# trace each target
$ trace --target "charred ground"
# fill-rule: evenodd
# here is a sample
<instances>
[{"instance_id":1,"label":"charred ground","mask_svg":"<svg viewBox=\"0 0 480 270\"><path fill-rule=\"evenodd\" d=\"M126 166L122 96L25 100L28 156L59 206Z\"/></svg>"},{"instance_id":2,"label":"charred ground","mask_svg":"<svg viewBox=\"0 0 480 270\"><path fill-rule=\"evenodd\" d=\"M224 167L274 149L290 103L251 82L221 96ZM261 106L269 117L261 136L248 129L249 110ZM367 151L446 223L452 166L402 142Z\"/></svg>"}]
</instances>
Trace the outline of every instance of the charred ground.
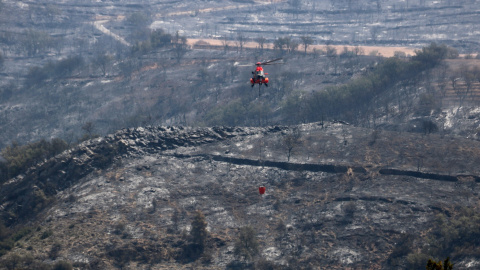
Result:
<instances>
[{"instance_id":1,"label":"charred ground","mask_svg":"<svg viewBox=\"0 0 480 270\"><path fill-rule=\"evenodd\" d=\"M437 252L424 247L434 242L425 237L434 227L453 226L453 220L460 217L477 218L470 212L478 206L478 173L474 168L478 158L478 142L436 135L423 135L362 129L340 123L324 122L293 127L245 128L206 128L150 127L125 130L85 143L46 162L2 186L3 219L13 228L31 228L25 235L21 235L3 260L8 263L13 254L20 256L19 265L28 265L29 261L52 263L64 260L83 268L189 268L219 269L237 267L262 269L267 266L303 268L316 267L338 268L353 267L368 268L421 267L426 256L443 256L447 251L458 269L475 268L478 258L476 248L465 253L460 235L448 247L436 246ZM209 235L204 253L199 257L192 256L188 234L196 209L204 213ZM261 251L250 260L244 261L233 253L239 230L246 226L253 228ZM288 162L286 139L297 129L301 133ZM266 195L260 196L257 189L261 184L267 187ZM477 224L469 232L474 235L478 230ZM451 145L450 151L444 148L445 143Z\"/></svg>"}]
</instances>

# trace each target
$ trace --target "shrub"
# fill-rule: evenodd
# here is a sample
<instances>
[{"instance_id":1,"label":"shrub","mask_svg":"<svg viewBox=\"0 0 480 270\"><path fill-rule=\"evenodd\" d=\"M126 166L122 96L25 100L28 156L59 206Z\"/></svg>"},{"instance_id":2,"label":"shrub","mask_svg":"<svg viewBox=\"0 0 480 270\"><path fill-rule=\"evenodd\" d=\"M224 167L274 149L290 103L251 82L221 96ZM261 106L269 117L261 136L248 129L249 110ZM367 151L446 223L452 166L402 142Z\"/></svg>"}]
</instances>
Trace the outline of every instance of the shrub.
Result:
<instances>
[{"instance_id":1,"label":"shrub","mask_svg":"<svg viewBox=\"0 0 480 270\"><path fill-rule=\"evenodd\" d=\"M240 229L239 237L235 243L234 249L234 253L237 257L246 261L252 260L258 252L259 248L259 244L256 235L255 231L252 227L248 226Z\"/></svg>"},{"instance_id":2,"label":"shrub","mask_svg":"<svg viewBox=\"0 0 480 270\"><path fill-rule=\"evenodd\" d=\"M0 177L0 183L18 175L26 171L30 167L36 163L54 156L64 151L68 147L67 143L60 139L56 138L51 140L50 142L43 139L37 142L30 143L26 145L19 145L18 143L14 142L1 151L0 154L3 158L3 161L0 160L0 168L1 172Z\"/></svg>"},{"instance_id":3,"label":"shrub","mask_svg":"<svg viewBox=\"0 0 480 270\"><path fill-rule=\"evenodd\" d=\"M343 209L344 215L344 219L343 221L348 224L353 222L354 215L357 209L356 204L353 202L348 202L342 207Z\"/></svg>"},{"instance_id":4,"label":"shrub","mask_svg":"<svg viewBox=\"0 0 480 270\"><path fill-rule=\"evenodd\" d=\"M428 255L420 253L416 253L412 254L409 254L407 257L407 269L425 269L425 262L426 262L431 258Z\"/></svg>"},{"instance_id":5,"label":"shrub","mask_svg":"<svg viewBox=\"0 0 480 270\"><path fill-rule=\"evenodd\" d=\"M66 76L70 76L74 71L83 66L85 60L80 56L74 56L55 62L49 62L41 67L36 66L30 68L27 74L26 79L26 86L30 87L41 84L45 81L52 78L61 78Z\"/></svg>"},{"instance_id":6,"label":"shrub","mask_svg":"<svg viewBox=\"0 0 480 270\"><path fill-rule=\"evenodd\" d=\"M428 270L452 270L453 268L453 264L450 262L448 256L443 263L443 266L441 261L437 262L431 259L428 260L426 268Z\"/></svg>"},{"instance_id":7,"label":"shrub","mask_svg":"<svg viewBox=\"0 0 480 270\"><path fill-rule=\"evenodd\" d=\"M387 265L393 267L400 265L404 260L404 259L408 254L412 252L412 249L414 238L412 235L408 234L402 234L396 244L392 252L389 256L387 260Z\"/></svg>"},{"instance_id":8,"label":"shrub","mask_svg":"<svg viewBox=\"0 0 480 270\"><path fill-rule=\"evenodd\" d=\"M5 239L10 235L10 231L9 230L4 224L0 222L0 241Z\"/></svg>"},{"instance_id":9,"label":"shrub","mask_svg":"<svg viewBox=\"0 0 480 270\"><path fill-rule=\"evenodd\" d=\"M57 242L53 244L49 252L49 255L50 259L54 260L58 257L60 252L62 248L60 243Z\"/></svg>"},{"instance_id":10,"label":"shrub","mask_svg":"<svg viewBox=\"0 0 480 270\"><path fill-rule=\"evenodd\" d=\"M227 264L225 269L228 270L242 270L255 269L253 263L249 263L238 261L233 261Z\"/></svg>"},{"instance_id":11,"label":"shrub","mask_svg":"<svg viewBox=\"0 0 480 270\"><path fill-rule=\"evenodd\" d=\"M53 233L51 230L46 230L48 231L45 231L41 234L40 239L42 239L42 240L47 238L51 236Z\"/></svg>"},{"instance_id":12,"label":"shrub","mask_svg":"<svg viewBox=\"0 0 480 270\"><path fill-rule=\"evenodd\" d=\"M416 55L412 57L413 63L420 71L424 69L432 68L441 62L440 61L448 57L451 52L446 45L437 45L436 43L432 43L427 47L422 48L422 50L416 51Z\"/></svg>"},{"instance_id":13,"label":"shrub","mask_svg":"<svg viewBox=\"0 0 480 270\"><path fill-rule=\"evenodd\" d=\"M53 270L72 270L73 268L72 264L66 261L59 261L58 263L57 261L53 267Z\"/></svg>"},{"instance_id":14,"label":"shrub","mask_svg":"<svg viewBox=\"0 0 480 270\"><path fill-rule=\"evenodd\" d=\"M260 259L255 265L255 270L279 270L284 269L284 267L280 265L275 264L274 262L263 259Z\"/></svg>"},{"instance_id":15,"label":"shrub","mask_svg":"<svg viewBox=\"0 0 480 270\"><path fill-rule=\"evenodd\" d=\"M32 231L32 229L28 227L24 227L26 228L23 228L18 231L12 236L12 240L16 242L23 238L25 236L31 233Z\"/></svg>"},{"instance_id":16,"label":"shrub","mask_svg":"<svg viewBox=\"0 0 480 270\"><path fill-rule=\"evenodd\" d=\"M190 235L192 239L192 242L198 246L200 249L202 253L204 249L208 235L208 231L206 230L207 226L207 222L206 222L204 214L200 211L197 211L195 215L194 219L191 224L191 228Z\"/></svg>"},{"instance_id":17,"label":"shrub","mask_svg":"<svg viewBox=\"0 0 480 270\"><path fill-rule=\"evenodd\" d=\"M14 243L11 239L7 239L3 241L0 241L0 257L4 255L13 248L14 244Z\"/></svg>"}]
</instances>

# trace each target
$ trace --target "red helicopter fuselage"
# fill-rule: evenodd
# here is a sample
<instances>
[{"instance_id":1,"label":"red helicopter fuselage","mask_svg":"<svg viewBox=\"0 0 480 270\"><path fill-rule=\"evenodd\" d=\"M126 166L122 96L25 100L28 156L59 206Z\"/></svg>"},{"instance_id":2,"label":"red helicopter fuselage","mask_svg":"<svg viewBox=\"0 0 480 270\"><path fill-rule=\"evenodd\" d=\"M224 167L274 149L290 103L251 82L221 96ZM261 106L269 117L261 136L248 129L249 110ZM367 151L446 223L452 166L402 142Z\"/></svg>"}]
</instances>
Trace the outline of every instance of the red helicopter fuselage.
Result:
<instances>
[{"instance_id":1,"label":"red helicopter fuselage","mask_svg":"<svg viewBox=\"0 0 480 270\"><path fill-rule=\"evenodd\" d=\"M253 73L253 77L251 79L250 77L250 82L252 86L252 87L256 84L263 85L261 84L266 84L264 85L268 86L269 79L264 75L268 75L268 73L264 73L263 67L262 67L260 62L255 65L257 65L256 69Z\"/></svg>"}]
</instances>

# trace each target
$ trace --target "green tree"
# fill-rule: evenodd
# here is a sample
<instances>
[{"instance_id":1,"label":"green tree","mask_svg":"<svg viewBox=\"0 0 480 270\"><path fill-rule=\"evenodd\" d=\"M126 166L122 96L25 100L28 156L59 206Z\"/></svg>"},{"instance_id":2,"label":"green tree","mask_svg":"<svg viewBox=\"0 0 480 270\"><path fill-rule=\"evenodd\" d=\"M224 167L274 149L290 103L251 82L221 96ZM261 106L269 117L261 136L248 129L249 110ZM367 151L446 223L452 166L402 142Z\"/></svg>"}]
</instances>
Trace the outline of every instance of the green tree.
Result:
<instances>
[{"instance_id":1,"label":"green tree","mask_svg":"<svg viewBox=\"0 0 480 270\"><path fill-rule=\"evenodd\" d=\"M440 63L444 59L449 55L449 48L445 45L439 45L435 43L431 43L428 47L424 47L420 50L415 51L416 55L411 59L417 63L418 68L423 70L434 67Z\"/></svg>"},{"instance_id":2,"label":"green tree","mask_svg":"<svg viewBox=\"0 0 480 270\"><path fill-rule=\"evenodd\" d=\"M248 226L240 229L240 234L234 245L234 253L237 257L246 261L249 261L255 257L259 250L259 244L255 234L255 230L252 227Z\"/></svg>"},{"instance_id":3,"label":"green tree","mask_svg":"<svg viewBox=\"0 0 480 270\"><path fill-rule=\"evenodd\" d=\"M171 45L172 41L173 38L171 34L166 33L163 29L156 29L151 33L150 38L151 47L155 48L159 48L169 46Z\"/></svg>"}]
</instances>

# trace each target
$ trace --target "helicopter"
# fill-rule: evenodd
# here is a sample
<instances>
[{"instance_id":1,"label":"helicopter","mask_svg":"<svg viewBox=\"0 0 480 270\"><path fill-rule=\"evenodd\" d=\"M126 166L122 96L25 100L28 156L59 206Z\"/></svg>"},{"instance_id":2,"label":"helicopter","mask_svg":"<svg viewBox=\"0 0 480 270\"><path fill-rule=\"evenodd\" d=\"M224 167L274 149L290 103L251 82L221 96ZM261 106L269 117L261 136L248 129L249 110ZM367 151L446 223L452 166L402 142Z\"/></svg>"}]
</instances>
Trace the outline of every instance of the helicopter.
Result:
<instances>
[{"instance_id":1,"label":"helicopter","mask_svg":"<svg viewBox=\"0 0 480 270\"><path fill-rule=\"evenodd\" d=\"M267 87L268 87L269 79L265 76L269 73L265 73L263 69L262 65L266 65L283 64L281 63L275 63L275 62L280 60L283 58L279 58L275 59L262 62L257 62L256 65L256 70L251 72L253 76L250 79L251 87L253 88L258 83L259 87L263 84Z\"/></svg>"}]
</instances>

